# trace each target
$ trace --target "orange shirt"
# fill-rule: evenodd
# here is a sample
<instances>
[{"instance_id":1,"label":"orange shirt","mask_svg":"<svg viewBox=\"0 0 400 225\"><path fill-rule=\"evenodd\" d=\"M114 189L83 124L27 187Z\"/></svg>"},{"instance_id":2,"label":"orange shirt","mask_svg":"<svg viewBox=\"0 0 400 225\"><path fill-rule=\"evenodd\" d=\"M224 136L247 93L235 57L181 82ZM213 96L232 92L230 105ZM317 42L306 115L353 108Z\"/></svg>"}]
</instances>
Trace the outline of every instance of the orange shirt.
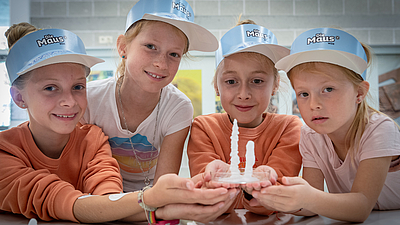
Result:
<instances>
[{"instance_id":1,"label":"orange shirt","mask_svg":"<svg viewBox=\"0 0 400 225\"><path fill-rule=\"evenodd\" d=\"M84 194L101 195L111 193L120 193L122 189L122 180L116 160L112 158L107 136L105 136L100 128L94 125L76 126L75 130L71 133L70 138L61 155L58 159L53 159L46 156L36 146L28 127L28 122L0 133L0 210L21 214L28 218L34 218L38 217L43 220L50 220L55 219L77 221L73 213L73 206L76 199Z\"/></svg>"},{"instance_id":2,"label":"orange shirt","mask_svg":"<svg viewBox=\"0 0 400 225\"><path fill-rule=\"evenodd\" d=\"M278 174L278 181L284 176L297 176L301 167L302 160L299 149L300 134L302 123L297 116L265 113L263 122L258 126L254 128L247 128L239 127L239 137L238 148L240 160L239 167L244 168L245 164L246 145L249 140L254 141L255 147L255 168L261 165L267 165L273 168ZM194 119L191 130L187 150L191 175L194 176L204 171L207 164L216 159L230 163L231 142L230 138L232 131L232 125L227 113L217 113L213 114L199 116ZM248 202L241 193L238 197L232 208L245 208L255 213L262 214L268 214L271 212L262 207L253 207L249 206Z\"/></svg>"}]
</instances>

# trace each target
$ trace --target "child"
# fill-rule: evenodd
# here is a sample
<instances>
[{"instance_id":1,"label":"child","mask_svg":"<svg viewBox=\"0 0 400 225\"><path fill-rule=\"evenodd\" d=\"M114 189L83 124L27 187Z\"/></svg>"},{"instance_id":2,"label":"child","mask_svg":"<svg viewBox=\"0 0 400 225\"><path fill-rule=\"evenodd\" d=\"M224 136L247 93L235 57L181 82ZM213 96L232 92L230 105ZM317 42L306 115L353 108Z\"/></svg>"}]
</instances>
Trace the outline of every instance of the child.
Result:
<instances>
[{"instance_id":1,"label":"child","mask_svg":"<svg viewBox=\"0 0 400 225\"><path fill-rule=\"evenodd\" d=\"M298 148L298 144L300 137L300 128L302 124L298 117L266 113L271 98L276 92L279 86L279 75L274 66L275 62L289 53L287 48L277 45L277 41L273 33L264 27L256 25L250 20L241 23L227 32L221 39L219 49L216 54L216 72L214 78L214 89L221 99L222 106L226 112L200 116L196 117L193 123L188 144L188 152L190 171L192 176L205 172L211 167L210 171L215 171L215 167L221 166L218 162L229 163L231 150L230 137L232 130L232 122L236 118L239 128L239 139L238 148L240 160L239 168L245 168L246 143L250 140L255 141L255 167L261 171L271 171L273 184L276 178L299 175L301 163L301 158ZM238 196L235 203L232 207L237 208L244 207L255 213L268 215L272 212L263 207L250 207L248 203L251 197L252 186L243 189L247 190Z\"/></svg>"},{"instance_id":2,"label":"child","mask_svg":"<svg viewBox=\"0 0 400 225\"><path fill-rule=\"evenodd\" d=\"M188 50L209 51L215 51L218 47L218 43L215 37L208 31L193 22L194 14L189 4L184 0L141 0L133 6L127 17L125 34L118 37L117 43L118 53L122 59L117 72L119 76L116 82L113 78L88 83L88 99L89 105L84 117L84 121L101 127L109 139L113 154L120 166L125 191L133 191L149 185L157 180L162 174L179 172L183 148L193 117L193 107L189 98L171 84L178 69L182 57Z\"/></svg>"},{"instance_id":3,"label":"child","mask_svg":"<svg viewBox=\"0 0 400 225\"><path fill-rule=\"evenodd\" d=\"M297 96L297 100L301 115L307 125L303 127L301 132L300 151L303 157L303 179L299 177L283 177L283 186L270 187L252 193L259 203L286 212L298 212L295 214L309 216L317 214L335 219L356 222L362 222L367 219L372 209L381 210L400 209L400 173L399 169L400 141L400 133L398 128L390 118L369 106L365 98L369 89L369 84L366 80L366 70L371 57L368 48L360 43L351 35L343 31L330 28L317 28L305 32L295 39L292 46L290 55L280 60L276 65L277 69L282 69L286 71ZM330 193L324 192L324 178Z\"/></svg>"},{"instance_id":4,"label":"child","mask_svg":"<svg viewBox=\"0 0 400 225\"><path fill-rule=\"evenodd\" d=\"M108 140L99 127L92 125L82 125L78 123L86 110L86 77L90 71L90 67L102 60L87 55L82 41L73 33L65 30L57 29L38 30L27 22L12 26L6 33L10 49L6 62L8 72L12 86L10 91L16 105L27 110L29 115L29 121L8 130L0 132L0 210L24 215L28 218L37 217L43 220L57 219L85 223L105 222L120 219L132 221L140 221L147 220L142 211L148 211L151 219L155 220L155 213L159 218L168 219L182 218L208 221L235 193L222 188L211 190L194 189L195 183L202 184L199 179L190 180L170 174L160 177L158 185L141 191L120 194L122 190L122 180L117 161L112 157ZM182 204L176 206L180 211L161 206L176 203L200 203L210 205L197 207L194 205L188 209ZM155 207L161 207L156 214Z\"/></svg>"}]
</instances>

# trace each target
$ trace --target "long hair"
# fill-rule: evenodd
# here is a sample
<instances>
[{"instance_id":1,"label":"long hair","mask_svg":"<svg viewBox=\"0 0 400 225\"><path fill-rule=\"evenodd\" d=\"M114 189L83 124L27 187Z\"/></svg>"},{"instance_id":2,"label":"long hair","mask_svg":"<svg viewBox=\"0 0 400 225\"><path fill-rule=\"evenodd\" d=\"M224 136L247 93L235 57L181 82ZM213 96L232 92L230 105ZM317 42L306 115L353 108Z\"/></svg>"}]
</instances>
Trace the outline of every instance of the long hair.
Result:
<instances>
[{"instance_id":1,"label":"long hair","mask_svg":"<svg viewBox=\"0 0 400 225\"><path fill-rule=\"evenodd\" d=\"M346 134L345 139L345 148L348 150L350 158L354 166L354 160L355 156L359 150L359 145L363 134L367 125L372 114L377 113L382 113L368 105L366 97L358 104L356 113L352 122ZM317 71L316 65L322 62L307 62L294 67L288 73L288 77L290 80L291 74L300 72L301 71L316 72L321 73L321 71ZM339 67L343 71L347 78L349 82L353 84L357 89L364 80L361 76L353 71L343 67L336 65L330 64L333 66ZM362 45L367 56L368 67L371 63L372 59L372 55L371 51L367 45L363 44Z\"/></svg>"}]
</instances>

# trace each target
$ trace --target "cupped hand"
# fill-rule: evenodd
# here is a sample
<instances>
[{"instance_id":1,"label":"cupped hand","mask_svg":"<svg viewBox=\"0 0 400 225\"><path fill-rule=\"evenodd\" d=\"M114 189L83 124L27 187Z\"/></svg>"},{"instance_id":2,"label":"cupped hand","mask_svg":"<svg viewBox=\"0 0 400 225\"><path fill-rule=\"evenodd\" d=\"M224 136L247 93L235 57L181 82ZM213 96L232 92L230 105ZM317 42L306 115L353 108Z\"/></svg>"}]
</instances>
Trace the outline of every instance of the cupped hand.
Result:
<instances>
[{"instance_id":1,"label":"cupped hand","mask_svg":"<svg viewBox=\"0 0 400 225\"><path fill-rule=\"evenodd\" d=\"M253 197L255 198L250 201L250 205L254 206L261 205L269 209L273 209L277 211L288 212L295 211L301 208L306 208L309 199L312 199L313 193L314 188L309 185L307 181L299 177L282 177L282 185L276 185L263 188L259 191L253 191Z\"/></svg>"},{"instance_id":2,"label":"cupped hand","mask_svg":"<svg viewBox=\"0 0 400 225\"><path fill-rule=\"evenodd\" d=\"M262 187L263 188L276 184L276 181L278 176L276 172L272 167L264 165L262 165L253 170L253 176L257 177L260 181L254 182L249 183L241 185L241 188L249 194L251 195L254 189L255 190L260 191Z\"/></svg>"},{"instance_id":3,"label":"cupped hand","mask_svg":"<svg viewBox=\"0 0 400 225\"><path fill-rule=\"evenodd\" d=\"M229 188L235 188L239 187L239 184L235 184L229 183L220 182L217 180L218 174L225 173L229 173L230 171L230 165L220 160L213 160L213 161L209 163L206 167L204 174L204 180L203 187L210 188L216 188L220 187Z\"/></svg>"},{"instance_id":4,"label":"cupped hand","mask_svg":"<svg viewBox=\"0 0 400 225\"><path fill-rule=\"evenodd\" d=\"M225 201L216 203L212 205L192 204L178 204L180 203L173 204L169 204L157 209L157 218L168 220L177 219L192 220L204 223L207 223L214 220L228 210L228 209L232 204L235 200L239 190L231 189L231 194L229 198Z\"/></svg>"},{"instance_id":5,"label":"cupped hand","mask_svg":"<svg viewBox=\"0 0 400 225\"><path fill-rule=\"evenodd\" d=\"M236 191L235 189L217 188L211 189L201 188L197 188L195 183L191 179L179 177L178 175L174 174L165 174L160 177L155 185L150 189L144 192L145 203L150 206L155 207L160 207L168 204L179 203L197 203L207 205L213 205L219 202L224 201L230 198L230 196L235 195Z\"/></svg>"}]
</instances>

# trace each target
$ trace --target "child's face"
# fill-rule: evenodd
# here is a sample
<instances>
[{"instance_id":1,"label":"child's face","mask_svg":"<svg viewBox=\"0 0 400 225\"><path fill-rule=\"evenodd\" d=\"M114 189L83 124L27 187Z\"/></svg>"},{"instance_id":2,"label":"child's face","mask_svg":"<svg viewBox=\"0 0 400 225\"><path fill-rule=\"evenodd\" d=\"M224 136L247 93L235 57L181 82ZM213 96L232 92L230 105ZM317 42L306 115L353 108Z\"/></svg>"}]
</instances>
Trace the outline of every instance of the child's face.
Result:
<instances>
[{"instance_id":1,"label":"child's face","mask_svg":"<svg viewBox=\"0 0 400 225\"><path fill-rule=\"evenodd\" d=\"M73 63L59 63L38 68L32 71L24 89L20 91L23 100L28 110L30 119L30 128L33 134L48 134L50 135L55 133L63 135L71 133L83 115L87 106L86 91L86 70L82 65Z\"/></svg>"},{"instance_id":2,"label":"child's face","mask_svg":"<svg viewBox=\"0 0 400 225\"><path fill-rule=\"evenodd\" d=\"M270 101L271 95L276 88L276 84L273 72L272 64L262 63L253 56L249 57L251 53L238 53L226 57L221 63L221 68L217 75L217 91L219 92L222 106L226 112L230 115L231 119L237 119L239 127L245 127L252 128L257 126L261 123L263 119L262 115L268 107Z\"/></svg>"},{"instance_id":3,"label":"child's face","mask_svg":"<svg viewBox=\"0 0 400 225\"><path fill-rule=\"evenodd\" d=\"M134 85L139 87L137 90L141 89L147 92L157 92L173 80L178 70L180 62L187 44L186 36L179 30L173 26L163 22L156 22L147 24L134 39L123 48L125 52L126 60L126 71L124 80L129 79Z\"/></svg>"},{"instance_id":4,"label":"child's face","mask_svg":"<svg viewBox=\"0 0 400 225\"><path fill-rule=\"evenodd\" d=\"M346 76L342 68L326 63L316 63L315 72L295 70L290 73L290 78L296 94L298 106L302 117L308 126L320 134L346 134L355 116L357 109L357 99L359 94L357 89Z\"/></svg>"}]
</instances>

